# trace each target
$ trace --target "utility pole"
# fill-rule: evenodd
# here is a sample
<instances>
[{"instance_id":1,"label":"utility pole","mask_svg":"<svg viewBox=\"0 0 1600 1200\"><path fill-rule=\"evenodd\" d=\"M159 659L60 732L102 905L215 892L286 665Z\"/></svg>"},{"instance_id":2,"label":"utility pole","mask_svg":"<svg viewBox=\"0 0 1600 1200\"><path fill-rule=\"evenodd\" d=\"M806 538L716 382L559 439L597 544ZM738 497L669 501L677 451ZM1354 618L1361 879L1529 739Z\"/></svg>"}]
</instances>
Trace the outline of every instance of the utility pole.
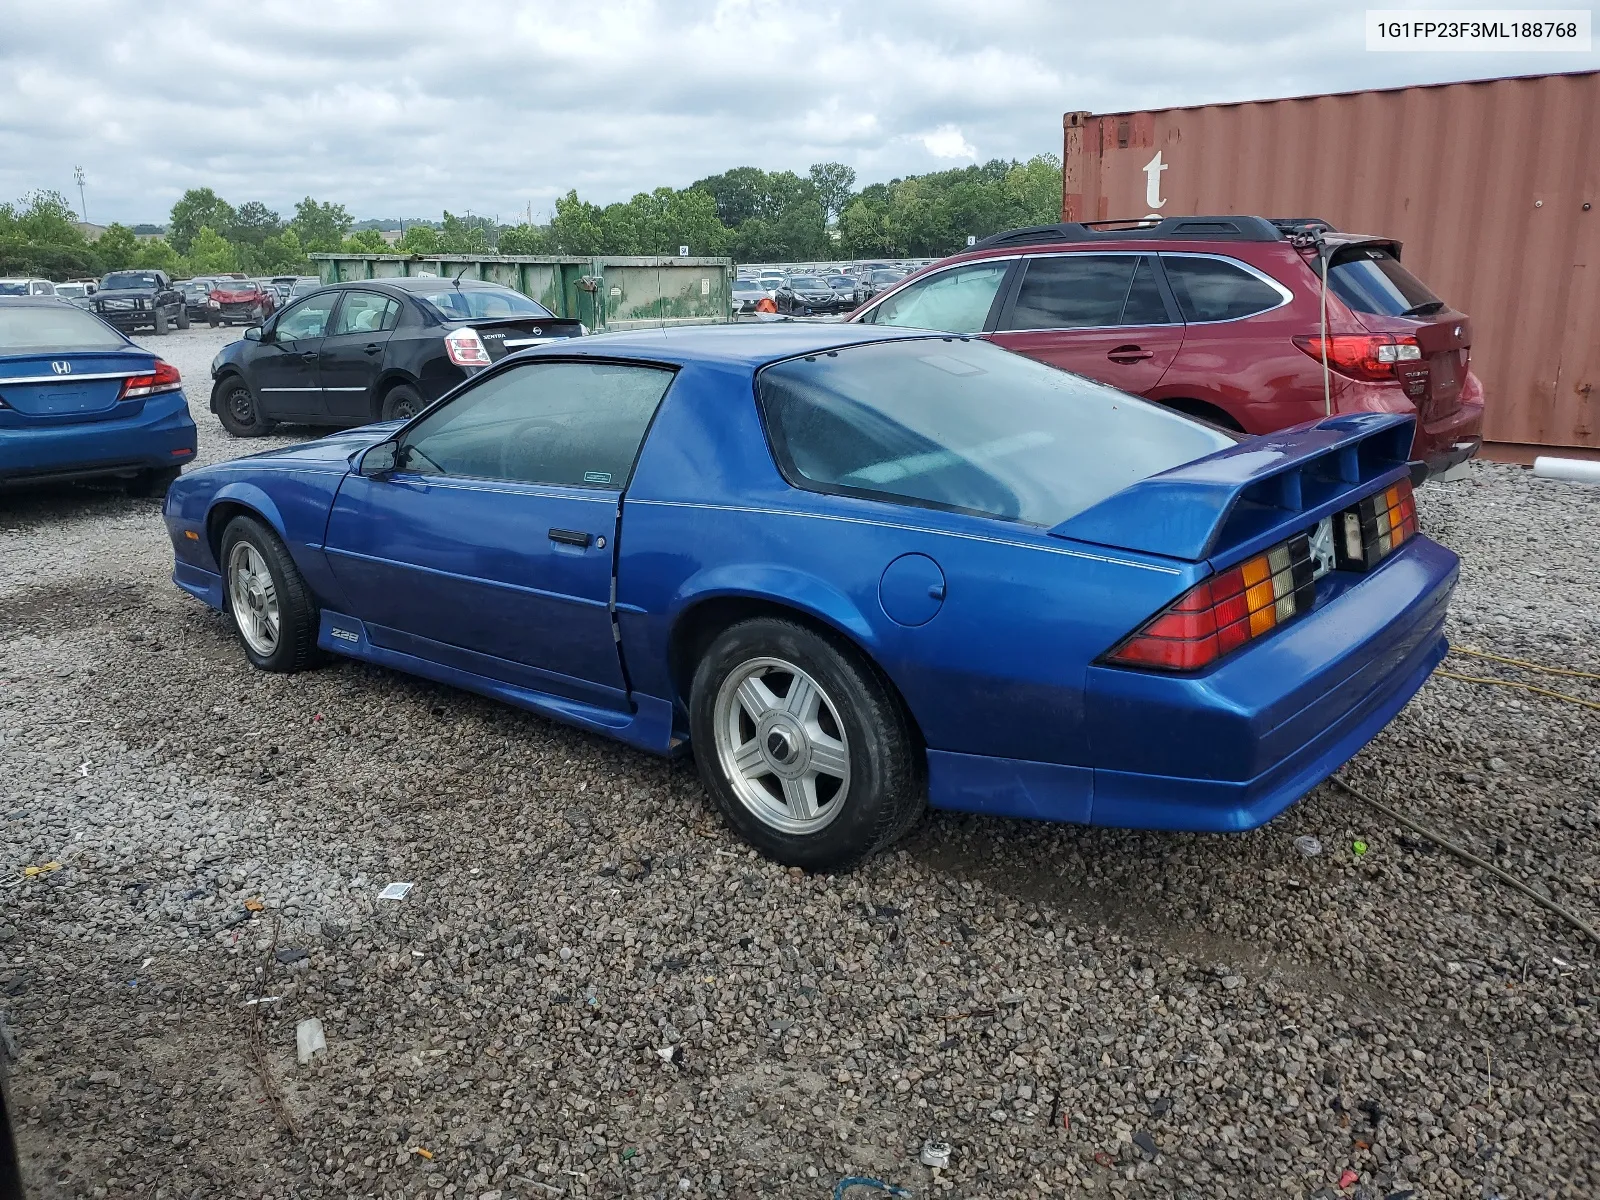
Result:
<instances>
[{"instance_id":1,"label":"utility pole","mask_svg":"<svg viewBox=\"0 0 1600 1200\"><path fill-rule=\"evenodd\" d=\"M87 224L86 202L84 192L84 188L86 180L84 169L80 166L74 167L74 175L76 183L80 191L80 202L84 223Z\"/></svg>"}]
</instances>

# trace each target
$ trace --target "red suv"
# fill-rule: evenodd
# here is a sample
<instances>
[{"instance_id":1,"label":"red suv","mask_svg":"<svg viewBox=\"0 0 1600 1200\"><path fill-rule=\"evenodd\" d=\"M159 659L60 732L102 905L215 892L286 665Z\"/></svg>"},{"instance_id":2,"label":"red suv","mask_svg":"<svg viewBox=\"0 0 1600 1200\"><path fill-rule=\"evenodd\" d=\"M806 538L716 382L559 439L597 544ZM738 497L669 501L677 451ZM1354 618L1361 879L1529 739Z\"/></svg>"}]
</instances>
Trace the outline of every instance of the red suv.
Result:
<instances>
[{"instance_id":1,"label":"red suv","mask_svg":"<svg viewBox=\"0 0 1600 1200\"><path fill-rule=\"evenodd\" d=\"M1418 422L1412 455L1437 473L1474 455L1481 444L1483 389L1468 367L1472 333L1469 317L1454 311L1400 264L1400 243L1379 237L1341 233L1321 221L1222 216L1034 227L997 234L904 280L854 315L852 321L977 334L1015 351L1236 430L1259 435L1335 412L1372 411L1416 413ZM1326 329L1328 371L1323 371L1322 260L1327 260Z\"/></svg>"}]
</instances>

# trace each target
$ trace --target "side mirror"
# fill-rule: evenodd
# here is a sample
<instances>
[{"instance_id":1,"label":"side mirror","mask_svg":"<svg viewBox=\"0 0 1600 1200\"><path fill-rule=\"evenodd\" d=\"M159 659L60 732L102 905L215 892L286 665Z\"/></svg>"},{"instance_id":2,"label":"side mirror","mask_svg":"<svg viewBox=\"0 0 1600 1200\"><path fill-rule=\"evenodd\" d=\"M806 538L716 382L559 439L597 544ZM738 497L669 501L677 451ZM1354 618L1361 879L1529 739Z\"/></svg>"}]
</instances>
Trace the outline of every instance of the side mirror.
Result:
<instances>
[{"instance_id":1,"label":"side mirror","mask_svg":"<svg viewBox=\"0 0 1600 1200\"><path fill-rule=\"evenodd\" d=\"M361 457L358 472L363 477L375 478L387 475L397 469L399 444L391 440L370 447Z\"/></svg>"},{"instance_id":2,"label":"side mirror","mask_svg":"<svg viewBox=\"0 0 1600 1200\"><path fill-rule=\"evenodd\" d=\"M244 339L259 342L264 340L263 330L261 326L249 326L244 330L242 335Z\"/></svg>"}]
</instances>

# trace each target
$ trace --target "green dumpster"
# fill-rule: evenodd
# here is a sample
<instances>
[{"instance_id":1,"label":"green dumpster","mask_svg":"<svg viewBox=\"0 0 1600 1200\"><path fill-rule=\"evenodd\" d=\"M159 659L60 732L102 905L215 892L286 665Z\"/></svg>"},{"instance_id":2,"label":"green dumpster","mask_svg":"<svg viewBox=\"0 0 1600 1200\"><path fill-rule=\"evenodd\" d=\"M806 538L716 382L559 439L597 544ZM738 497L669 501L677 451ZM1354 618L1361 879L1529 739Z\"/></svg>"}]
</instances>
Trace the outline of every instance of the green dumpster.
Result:
<instances>
[{"instance_id":1,"label":"green dumpster","mask_svg":"<svg viewBox=\"0 0 1600 1200\"><path fill-rule=\"evenodd\" d=\"M578 318L596 332L687 324L726 323L731 320L732 259L720 257L628 256L563 257L553 256L313 254L323 282L404 277L460 278L501 283L533 298L559 316Z\"/></svg>"}]
</instances>

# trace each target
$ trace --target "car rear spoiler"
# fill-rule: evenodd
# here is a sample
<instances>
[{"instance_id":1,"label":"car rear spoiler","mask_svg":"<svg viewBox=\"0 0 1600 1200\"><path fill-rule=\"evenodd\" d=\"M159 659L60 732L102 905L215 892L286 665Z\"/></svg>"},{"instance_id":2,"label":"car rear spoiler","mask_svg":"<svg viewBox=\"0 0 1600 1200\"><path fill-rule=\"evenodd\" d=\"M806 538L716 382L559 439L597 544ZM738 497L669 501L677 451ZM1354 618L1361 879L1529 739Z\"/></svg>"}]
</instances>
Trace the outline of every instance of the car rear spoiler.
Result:
<instances>
[{"instance_id":1,"label":"car rear spoiler","mask_svg":"<svg viewBox=\"0 0 1600 1200\"><path fill-rule=\"evenodd\" d=\"M1213 559L1217 570L1258 552L1412 472L1408 459L1416 418L1401 414L1360 413L1336 416L1244 441L1230 448L1139 481L1049 530L1052 536L1189 561Z\"/></svg>"}]
</instances>

